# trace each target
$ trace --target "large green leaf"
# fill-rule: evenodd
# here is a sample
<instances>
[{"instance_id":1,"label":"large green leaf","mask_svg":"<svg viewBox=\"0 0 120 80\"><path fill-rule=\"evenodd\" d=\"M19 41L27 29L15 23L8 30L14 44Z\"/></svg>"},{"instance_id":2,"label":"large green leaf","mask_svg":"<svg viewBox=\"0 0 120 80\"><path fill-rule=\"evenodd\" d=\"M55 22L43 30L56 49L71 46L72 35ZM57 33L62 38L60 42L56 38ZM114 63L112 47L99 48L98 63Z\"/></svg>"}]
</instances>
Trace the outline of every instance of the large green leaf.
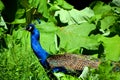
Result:
<instances>
[{"instance_id":1,"label":"large green leaf","mask_svg":"<svg viewBox=\"0 0 120 80\"><path fill-rule=\"evenodd\" d=\"M62 9L58 11L56 11L55 16L58 16L59 14L60 21L63 23L68 23L69 25L74 24L79 24L85 22L87 22L93 15L94 17L94 13L90 8L86 8L80 11L75 9L74 9L67 11L69 10L66 10Z\"/></svg>"},{"instance_id":2,"label":"large green leaf","mask_svg":"<svg viewBox=\"0 0 120 80\"><path fill-rule=\"evenodd\" d=\"M120 0L113 0L112 3L119 7L120 7Z\"/></svg>"},{"instance_id":3,"label":"large green leaf","mask_svg":"<svg viewBox=\"0 0 120 80\"><path fill-rule=\"evenodd\" d=\"M95 14L101 14L99 15L107 14L107 15L112 13L109 13L111 10L112 9L111 6L107 5L102 2L98 1L100 2L97 2L93 9Z\"/></svg>"},{"instance_id":4,"label":"large green leaf","mask_svg":"<svg viewBox=\"0 0 120 80\"><path fill-rule=\"evenodd\" d=\"M114 16L109 16L105 17L105 18L101 20L101 27L100 25L101 29L106 30L104 29L109 29L109 27L113 25L115 23L116 19L116 17Z\"/></svg>"},{"instance_id":5,"label":"large green leaf","mask_svg":"<svg viewBox=\"0 0 120 80\"><path fill-rule=\"evenodd\" d=\"M59 45L60 49L66 50L64 51L71 52L78 51L79 52L81 47L83 47L90 50L94 50L98 49L98 44L97 40L93 39L88 36L89 35L91 31L95 29L95 25L94 24L84 23L80 25L72 25L62 28L61 27L58 33L59 38L60 36L60 47Z\"/></svg>"},{"instance_id":6,"label":"large green leaf","mask_svg":"<svg viewBox=\"0 0 120 80\"><path fill-rule=\"evenodd\" d=\"M119 36L115 36L110 38L108 37L102 37L104 36L100 37L100 39L99 40L103 42L103 44L105 51L106 59L108 60L119 61L120 59L120 37Z\"/></svg>"}]
</instances>

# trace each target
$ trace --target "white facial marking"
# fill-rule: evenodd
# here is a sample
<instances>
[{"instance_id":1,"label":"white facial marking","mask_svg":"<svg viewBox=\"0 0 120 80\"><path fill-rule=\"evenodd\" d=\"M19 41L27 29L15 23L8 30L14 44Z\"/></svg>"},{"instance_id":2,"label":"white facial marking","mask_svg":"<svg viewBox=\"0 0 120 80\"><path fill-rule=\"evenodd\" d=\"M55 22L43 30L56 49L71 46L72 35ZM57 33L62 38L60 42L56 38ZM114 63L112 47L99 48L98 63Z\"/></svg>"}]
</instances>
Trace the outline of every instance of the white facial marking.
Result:
<instances>
[{"instance_id":1,"label":"white facial marking","mask_svg":"<svg viewBox=\"0 0 120 80\"><path fill-rule=\"evenodd\" d=\"M28 30L30 31L32 29L31 25Z\"/></svg>"}]
</instances>

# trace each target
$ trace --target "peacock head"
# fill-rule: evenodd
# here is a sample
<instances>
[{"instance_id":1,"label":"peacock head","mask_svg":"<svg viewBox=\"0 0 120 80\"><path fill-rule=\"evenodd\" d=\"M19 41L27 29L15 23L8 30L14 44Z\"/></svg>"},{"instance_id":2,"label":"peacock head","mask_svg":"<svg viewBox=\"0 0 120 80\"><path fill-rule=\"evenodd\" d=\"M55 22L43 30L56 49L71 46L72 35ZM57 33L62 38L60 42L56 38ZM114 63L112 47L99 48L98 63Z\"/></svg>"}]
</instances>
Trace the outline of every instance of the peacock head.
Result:
<instances>
[{"instance_id":1,"label":"peacock head","mask_svg":"<svg viewBox=\"0 0 120 80\"><path fill-rule=\"evenodd\" d=\"M26 26L28 27L24 28L30 32L32 32L35 28L34 24L30 24Z\"/></svg>"}]
</instances>

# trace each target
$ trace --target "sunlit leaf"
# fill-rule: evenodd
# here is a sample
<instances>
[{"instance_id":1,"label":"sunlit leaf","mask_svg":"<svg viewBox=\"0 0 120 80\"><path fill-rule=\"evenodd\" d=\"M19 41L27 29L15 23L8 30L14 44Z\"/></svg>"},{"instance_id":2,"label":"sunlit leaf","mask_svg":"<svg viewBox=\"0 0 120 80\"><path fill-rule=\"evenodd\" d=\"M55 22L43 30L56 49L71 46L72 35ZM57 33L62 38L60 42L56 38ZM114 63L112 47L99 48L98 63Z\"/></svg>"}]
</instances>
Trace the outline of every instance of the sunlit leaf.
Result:
<instances>
[{"instance_id":1,"label":"sunlit leaf","mask_svg":"<svg viewBox=\"0 0 120 80\"><path fill-rule=\"evenodd\" d=\"M115 23L116 19L116 17L114 16L109 16L105 17L105 18L101 20L101 29L105 30L106 29L107 29Z\"/></svg>"},{"instance_id":2,"label":"sunlit leaf","mask_svg":"<svg viewBox=\"0 0 120 80\"><path fill-rule=\"evenodd\" d=\"M21 24L26 23L26 19L24 18L22 19L16 19L11 23L14 24Z\"/></svg>"},{"instance_id":3,"label":"sunlit leaf","mask_svg":"<svg viewBox=\"0 0 120 80\"><path fill-rule=\"evenodd\" d=\"M112 3L119 7L120 7L120 0L113 0Z\"/></svg>"},{"instance_id":4,"label":"sunlit leaf","mask_svg":"<svg viewBox=\"0 0 120 80\"><path fill-rule=\"evenodd\" d=\"M60 38L60 46L58 46L66 51L70 52L78 50L76 51L79 51L81 47L83 47L90 50L92 49L95 50L99 48L97 47L98 45L97 41L93 39L88 36L91 31L95 29L95 25L87 23L84 23L80 25L71 25L67 27L61 28L60 29L58 33L58 35Z\"/></svg>"},{"instance_id":5,"label":"sunlit leaf","mask_svg":"<svg viewBox=\"0 0 120 80\"><path fill-rule=\"evenodd\" d=\"M59 14L60 21L63 23L68 23L69 25L74 24L81 24L79 23L87 22L89 18L92 18L90 17L94 16L94 12L89 8L86 8L84 9L80 11L79 11L75 9L69 10L69 11L61 9L62 10L56 11L55 16L58 16Z\"/></svg>"},{"instance_id":6,"label":"sunlit leaf","mask_svg":"<svg viewBox=\"0 0 120 80\"><path fill-rule=\"evenodd\" d=\"M107 14L108 16L108 14L111 10L111 6L107 5L102 2L97 2L93 9L95 14L101 14L99 15Z\"/></svg>"},{"instance_id":7,"label":"sunlit leaf","mask_svg":"<svg viewBox=\"0 0 120 80\"><path fill-rule=\"evenodd\" d=\"M100 37L100 40L104 42L103 43L105 50L106 59L108 60L119 61L120 59L120 48L119 50L120 46L119 43L120 45L120 37L119 36L115 36L111 38L107 37L109 38L105 37Z\"/></svg>"}]
</instances>

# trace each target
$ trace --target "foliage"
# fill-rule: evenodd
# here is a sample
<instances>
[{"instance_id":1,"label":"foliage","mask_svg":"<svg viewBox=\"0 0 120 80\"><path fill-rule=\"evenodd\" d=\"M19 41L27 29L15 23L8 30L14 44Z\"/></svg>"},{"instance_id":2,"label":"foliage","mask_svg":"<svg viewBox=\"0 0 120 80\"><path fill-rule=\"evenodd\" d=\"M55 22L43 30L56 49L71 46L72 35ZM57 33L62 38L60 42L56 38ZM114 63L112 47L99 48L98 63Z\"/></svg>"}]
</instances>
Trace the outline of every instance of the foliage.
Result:
<instances>
[{"instance_id":1,"label":"foliage","mask_svg":"<svg viewBox=\"0 0 120 80\"><path fill-rule=\"evenodd\" d=\"M39 62L31 49L30 44L30 33L22 29L25 25L30 23L34 23L41 33L40 41L42 46L45 50L51 54L62 54L63 52L67 52L79 54L89 54L92 56L100 55L101 60L104 59L106 63L101 64L98 70L91 70L88 75L87 80L119 80L120 70L117 72L112 71L113 66L109 65L109 61L120 61L120 52L119 48L120 40L120 31L119 33L120 27L120 1L118 0L113 0L111 3L107 4L103 3L105 2L97 1L93 1L90 6L85 8L86 9L79 10L73 9L75 8L64 0L18 0L17 3L17 10L14 16L16 16L15 17L14 21L10 22L6 22L5 23L4 18L1 14L0 17L0 69L0 80L49 80L46 73L43 68L39 63ZM81 80L73 75L72 76L61 73L64 76L60 78L62 79L60 80ZM5 8L5 7L1 0L0 1L0 12L2 12ZM12 34L7 34L7 31L9 31L9 29L12 29ZM8 25L9 25L13 26L9 28Z\"/></svg>"}]
</instances>

